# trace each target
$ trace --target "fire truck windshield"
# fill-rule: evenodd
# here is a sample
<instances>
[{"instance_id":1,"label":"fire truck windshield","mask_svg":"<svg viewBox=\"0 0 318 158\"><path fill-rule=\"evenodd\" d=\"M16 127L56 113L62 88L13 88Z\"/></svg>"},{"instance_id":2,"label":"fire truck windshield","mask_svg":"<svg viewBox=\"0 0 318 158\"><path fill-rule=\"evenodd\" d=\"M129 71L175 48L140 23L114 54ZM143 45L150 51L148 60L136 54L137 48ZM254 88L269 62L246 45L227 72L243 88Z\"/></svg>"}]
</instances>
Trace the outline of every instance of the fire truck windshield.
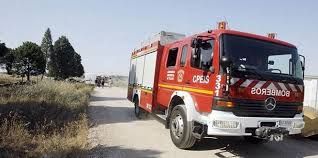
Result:
<instances>
[{"instance_id":1,"label":"fire truck windshield","mask_svg":"<svg viewBox=\"0 0 318 158\"><path fill-rule=\"evenodd\" d=\"M222 39L223 56L227 56L233 63L233 68L237 71L249 71L253 70L259 74L270 75L288 76L289 77L303 78L301 63L296 48L273 43L271 42L241 36L225 34Z\"/></svg>"}]
</instances>

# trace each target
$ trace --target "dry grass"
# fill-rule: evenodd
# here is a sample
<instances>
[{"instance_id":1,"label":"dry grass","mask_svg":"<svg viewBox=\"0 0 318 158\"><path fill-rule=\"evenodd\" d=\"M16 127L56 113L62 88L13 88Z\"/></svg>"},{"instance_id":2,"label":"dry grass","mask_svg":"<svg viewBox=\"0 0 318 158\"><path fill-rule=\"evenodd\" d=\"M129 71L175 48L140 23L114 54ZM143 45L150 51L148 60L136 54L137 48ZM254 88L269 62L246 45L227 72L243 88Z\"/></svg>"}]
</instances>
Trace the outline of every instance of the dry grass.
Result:
<instances>
[{"instance_id":1,"label":"dry grass","mask_svg":"<svg viewBox=\"0 0 318 158\"><path fill-rule=\"evenodd\" d=\"M27 80L27 78L25 77L22 78L20 75L13 74L15 75L9 75L4 73L0 73L0 85L5 84L15 83L22 82L26 82ZM41 79L42 75L37 75L39 76L30 76L30 80L33 82L37 82L42 80Z\"/></svg>"},{"instance_id":2,"label":"dry grass","mask_svg":"<svg viewBox=\"0 0 318 158\"><path fill-rule=\"evenodd\" d=\"M15 83L21 81L21 79L19 79L16 77L11 76L6 74L0 74L0 86L2 84L6 84Z\"/></svg>"},{"instance_id":3,"label":"dry grass","mask_svg":"<svg viewBox=\"0 0 318 158\"><path fill-rule=\"evenodd\" d=\"M5 157L73 157L81 155L80 151L84 151L88 132L88 124L86 115L86 111L92 87L82 84L78 84L56 81L45 80L36 84L30 85L18 85L9 87L5 87L0 88L0 156Z\"/></svg>"}]
</instances>

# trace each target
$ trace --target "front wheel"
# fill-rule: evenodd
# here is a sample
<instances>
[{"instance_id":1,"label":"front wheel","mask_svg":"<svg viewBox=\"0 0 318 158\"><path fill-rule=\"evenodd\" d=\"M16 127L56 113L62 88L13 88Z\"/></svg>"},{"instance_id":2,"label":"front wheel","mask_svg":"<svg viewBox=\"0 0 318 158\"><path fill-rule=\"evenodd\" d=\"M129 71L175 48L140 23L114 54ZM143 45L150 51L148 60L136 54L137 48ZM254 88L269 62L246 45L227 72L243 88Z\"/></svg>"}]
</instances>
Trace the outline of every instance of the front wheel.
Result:
<instances>
[{"instance_id":1,"label":"front wheel","mask_svg":"<svg viewBox=\"0 0 318 158\"><path fill-rule=\"evenodd\" d=\"M170 135L173 142L178 148L182 149L186 149L190 148L195 144L196 140L196 139L193 135L191 129L192 131L192 123L187 121L186 110L184 105L177 105L177 106L173 108L169 122L170 126Z\"/></svg>"}]
</instances>

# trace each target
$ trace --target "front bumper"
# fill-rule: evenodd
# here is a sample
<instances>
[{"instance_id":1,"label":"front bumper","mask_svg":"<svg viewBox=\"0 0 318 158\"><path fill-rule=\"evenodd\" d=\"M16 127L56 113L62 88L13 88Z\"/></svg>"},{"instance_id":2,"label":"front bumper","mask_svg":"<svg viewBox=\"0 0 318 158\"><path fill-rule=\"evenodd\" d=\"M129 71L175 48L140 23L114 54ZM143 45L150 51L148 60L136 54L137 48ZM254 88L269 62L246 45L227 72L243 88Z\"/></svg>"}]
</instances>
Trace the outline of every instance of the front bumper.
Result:
<instances>
[{"instance_id":1,"label":"front bumper","mask_svg":"<svg viewBox=\"0 0 318 158\"><path fill-rule=\"evenodd\" d=\"M253 132L250 132L249 129L254 129L258 128L262 126L261 122L270 122L275 123L275 127L280 128L285 128L288 132L288 134L297 134L301 133L301 129L304 127L304 123L303 119L302 114L298 114L293 118L281 118L259 117L241 117L235 116L232 112L228 112L213 110L210 114L204 115L200 118L200 122L204 122L207 126L207 135L224 136L251 136Z\"/></svg>"}]
</instances>

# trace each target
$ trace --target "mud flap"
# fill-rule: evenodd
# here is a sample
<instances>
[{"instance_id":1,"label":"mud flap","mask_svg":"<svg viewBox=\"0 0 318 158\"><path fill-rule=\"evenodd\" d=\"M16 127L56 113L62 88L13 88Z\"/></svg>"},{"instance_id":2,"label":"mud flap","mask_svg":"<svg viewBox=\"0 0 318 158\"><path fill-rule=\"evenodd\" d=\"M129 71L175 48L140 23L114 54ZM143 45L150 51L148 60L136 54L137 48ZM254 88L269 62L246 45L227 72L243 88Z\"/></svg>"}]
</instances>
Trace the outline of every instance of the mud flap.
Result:
<instances>
[{"instance_id":1,"label":"mud flap","mask_svg":"<svg viewBox=\"0 0 318 158\"><path fill-rule=\"evenodd\" d=\"M199 123L195 121L191 122L193 123L192 130L192 135L196 138L200 140L201 139L205 136L206 132L206 127L200 123Z\"/></svg>"}]
</instances>

